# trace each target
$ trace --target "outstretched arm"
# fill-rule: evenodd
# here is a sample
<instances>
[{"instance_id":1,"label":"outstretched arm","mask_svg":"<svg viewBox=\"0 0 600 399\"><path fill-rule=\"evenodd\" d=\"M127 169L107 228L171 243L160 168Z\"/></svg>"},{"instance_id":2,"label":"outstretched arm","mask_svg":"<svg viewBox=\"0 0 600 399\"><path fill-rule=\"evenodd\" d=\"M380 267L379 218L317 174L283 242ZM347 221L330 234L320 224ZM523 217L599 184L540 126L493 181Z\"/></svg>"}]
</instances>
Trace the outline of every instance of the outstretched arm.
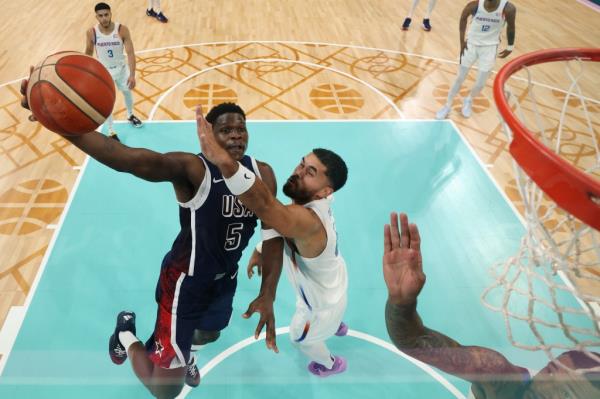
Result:
<instances>
[{"instance_id":1,"label":"outstretched arm","mask_svg":"<svg viewBox=\"0 0 600 399\"><path fill-rule=\"evenodd\" d=\"M417 298L425 283L425 275L422 268L422 258L420 250L420 238L417 226L409 223L406 214L400 214L401 235L398 226L398 214L391 213L391 224L385 226L384 243L383 272L389 295L385 311L386 325L391 339L398 348L411 356L447 372L477 384L480 389L507 392L521 388L524 377L528 376L527 370L512 364L501 354L491 349L473 346L463 346L451 338L424 325L417 311Z\"/></svg>"},{"instance_id":2,"label":"outstretched arm","mask_svg":"<svg viewBox=\"0 0 600 399\"><path fill-rule=\"evenodd\" d=\"M316 215L305 207L298 205L291 205L285 206L279 202L260 179L255 179L251 187L239 194L233 193L238 196L245 206L252 210L262 221L278 231L284 237L303 239L316 233L322 228L322 224ZM196 113L198 133L203 154L219 168L224 178L228 179L238 172L240 165L216 142L211 126L203 116L201 107L198 107ZM245 176L250 182L254 176Z\"/></svg>"},{"instance_id":3,"label":"outstretched arm","mask_svg":"<svg viewBox=\"0 0 600 399\"><path fill-rule=\"evenodd\" d=\"M195 183L191 176L192 174L197 181L197 185L201 182L204 175L204 165L196 159L196 155L180 152L176 152L163 154L141 148L131 148L96 131L94 131L78 136L64 136L64 138L98 161L115 170L132 174L142 179L154 182L173 182L179 201L186 201L192 198L195 192ZM29 110L26 94L28 80L23 80L21 87L22 98L21 105Z\"/></svg>"}]
</instances>

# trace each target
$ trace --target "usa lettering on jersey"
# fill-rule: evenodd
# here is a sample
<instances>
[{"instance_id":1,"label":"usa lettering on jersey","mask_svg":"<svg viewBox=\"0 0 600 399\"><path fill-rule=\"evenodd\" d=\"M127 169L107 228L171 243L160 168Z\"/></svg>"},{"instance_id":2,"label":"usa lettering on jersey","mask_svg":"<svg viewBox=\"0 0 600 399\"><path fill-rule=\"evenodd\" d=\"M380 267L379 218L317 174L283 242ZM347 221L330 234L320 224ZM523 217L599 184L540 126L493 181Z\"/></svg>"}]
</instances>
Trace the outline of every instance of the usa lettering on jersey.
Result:
<instances>
[{"instance_id":1,"label":"usa lettering on jersey","mask_svg":"<svg viewBox=\"0 0 600 399\"><path fill-rule=\"evenodd\" d=\"M243 204L236 196L232 195L222 195L222 216L227 217L242 218L249 217L253 217L254 213L243 205Z\"/></svg>"}]
</instances>

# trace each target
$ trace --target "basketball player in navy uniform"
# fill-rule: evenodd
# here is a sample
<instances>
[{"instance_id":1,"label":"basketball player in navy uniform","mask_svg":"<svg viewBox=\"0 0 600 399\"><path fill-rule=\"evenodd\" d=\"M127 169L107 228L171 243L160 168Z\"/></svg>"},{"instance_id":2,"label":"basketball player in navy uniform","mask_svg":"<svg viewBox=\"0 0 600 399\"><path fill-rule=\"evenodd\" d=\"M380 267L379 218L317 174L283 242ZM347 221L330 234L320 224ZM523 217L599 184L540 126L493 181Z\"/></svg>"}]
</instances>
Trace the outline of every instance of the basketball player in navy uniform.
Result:
<instances>
[{"instance_id":1,"label":"basketball player in navy uniform","mask_svg":"<svg viewBox=\"0 0 600 399\"><path fill-rule=\"evenodd\" d=\"M477 0L469 2L464 8L461 16L459 28L460 32L460 66L458 75L449 92L446 103L436 114L436 119L445 119L451 111L453 99L458 93L462 84L467 76L472 65L477 61L479 70L475 84L468 96L463 101L462 113L465 118L469 118L472 114L472 101L483 89L490 72L495 63L496 57L505 58L513 51L515 38L516 7L507 0ZM502 29L506 21L507 27L507 36L508 46L497 55ZM465 40L465 33L469 16L473 16L466 41Z\"/></svg>"},{"instance_id":2,"label":"basketball player in navy uniform","mask_svg":"<svg viewBox=\"0 0 600 399\"><path fill-rule=\"evenodd\" d=\"M180 230L170 250L164 257L156 289L157 315L154 331L144 346L136 336L135 313L126 310L118 314L115 329L109 340L109 355L114 364L122 364L129 356L134 372L155 397L170 398L177 396L185 383L192 386L198 385L200 381L192 352L192 345L201 346L217 340L221 331L228 325L232 311L232 303L237 284L238 262L257 224L257 217L238 200L224 183L222 174L205 156L182 152L160 153L141 148L130 148L96 131L77 136L69 136L64 138L98 161L115 170L128 173L151 182L172 182L179 207ZM245 114L239 106L225 102L213 108L206 117L213 125L216 139L228 154L265 182L271 193L276 194L276 182L271 166L244 154L248 143ZM252 309L260 313L259 328L267 327L267 347L276 350L273 304L276 281L271 284L269 278L258 296L251 304ZM282 262L283 240L263 223L262 235L266 269L276 269ZM26 96L27 79L21 85L22 105L28 109Z\"/></svg>"},{"instance_id":3,"label":"basketball player in navy uniform","mask_svg":"<svg viewBox=\"0 0 600 399\"><path fill-rule=\"evenodd\" d=\"M130 32L126 26L111 20L112 16L110 6L105 3L98 3L95 7L96 19L100 23L86 32L86 44L85 55L92 56L95 48L98 59L107 69L111 75L117 88L123 93L127 112L127 120L136 128L141 127L142 123L133 113L133 98L131 90L135 89L135 74L136 62L133 44ZM107 120L109 136L118 140L118 136L113 128L113 118L111 114ZM127 54L127 62L125 61L124 50Z\"/></svg>"},{"instance_id":4,"label":"basketball player in navy uniform","mask_svg":"<svg viewBox=\"0 0 600 399\"><path fill-rule=\"evenodd\" d=\"M282 205L255 174L244 165L237 161L218 144L218 135L199 107L197 114L198 133L203 153L219 168L230 191L239 197L244 204L285 238L283 263L296 294L296 311L290 323L290 340L309 360L308 371L316 376L325 377L344 372L348 363L342 356L331 354L324 341L335 335L342 336L347 333L347 326L342 322L347 302L347 273L345 261L340 252L331 204L334 192L343 187L347 179L347 166L340 156L329 150L317 148L303 158L283 187L283 192L292 199L292 204ZM262 269L264 286L264 275L273 273L271 264L264 264ZM252 305L243 317L249 317L253 311Z\"/></svg>"}]
</instances>

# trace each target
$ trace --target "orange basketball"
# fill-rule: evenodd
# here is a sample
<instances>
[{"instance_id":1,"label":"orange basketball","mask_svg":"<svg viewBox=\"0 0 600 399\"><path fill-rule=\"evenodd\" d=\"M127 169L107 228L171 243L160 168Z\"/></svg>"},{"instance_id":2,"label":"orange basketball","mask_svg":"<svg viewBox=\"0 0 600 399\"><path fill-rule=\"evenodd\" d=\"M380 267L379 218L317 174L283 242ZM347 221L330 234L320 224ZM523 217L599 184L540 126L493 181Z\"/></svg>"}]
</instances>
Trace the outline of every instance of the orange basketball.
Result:
<instances>
[{"instance_id":1,"label":"orange basketball","mask_svg":"<svg viewBox=\"0 0 600 399\"><path fill-rule=\"evenodd\" d=\"M115 88L113 80L106 68L97 60L81 53L70 51L66 51L50 55L34 68L29 78L27 90L27 98L29 106L35 118L46 128L62 135L79 135L92 131L102 124L111 113L115 102Z\"/></svg>"}]
</instances>

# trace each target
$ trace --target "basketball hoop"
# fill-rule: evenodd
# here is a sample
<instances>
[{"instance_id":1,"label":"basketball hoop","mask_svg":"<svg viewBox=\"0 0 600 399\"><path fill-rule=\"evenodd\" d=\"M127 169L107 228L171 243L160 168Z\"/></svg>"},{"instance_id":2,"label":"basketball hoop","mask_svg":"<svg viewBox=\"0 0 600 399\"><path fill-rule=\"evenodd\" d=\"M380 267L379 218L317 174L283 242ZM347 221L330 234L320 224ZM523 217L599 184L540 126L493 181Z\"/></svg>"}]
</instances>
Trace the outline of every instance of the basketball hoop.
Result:
<instances>
[{"instance_id":1,"label":"basketball hoop","mask_svg":"<svg viewBox=\"0 0 600 399\"><path fill-rule=\"evenodd\" d=\"M542 350L553 360L565 350L580 350L600 364L600 356L591 352L600 352L600 237L600 112L589 112L590 107L600 110L600 102L584 96L580 83L591 75L594 85L600 80L600 49L573 49L542 50L520 56L505 65L499 72L494 83L494 98L503 121L502 125L509 141L517 185L522 198L524 218L527 230L517 254L504 262L493 266L491 271L496 281L483 292L482 299L486 306L503 314L511 343L517 347L529 350ZM532 66L554 68L561 63L565 65L565 73L570 81L563 91L532 82ZM514 326L519 323L526 323L534 338L530 341L519 338ZM573 146L586 149L572 156ZM546 90L548 95L536 96L536 91ZM580 306L573 306L572 294L576 297ZM600 371L600 366L583 371ZM515 77L521 71L525 72L525 77Z\"/></svg>"}]
</instances>

